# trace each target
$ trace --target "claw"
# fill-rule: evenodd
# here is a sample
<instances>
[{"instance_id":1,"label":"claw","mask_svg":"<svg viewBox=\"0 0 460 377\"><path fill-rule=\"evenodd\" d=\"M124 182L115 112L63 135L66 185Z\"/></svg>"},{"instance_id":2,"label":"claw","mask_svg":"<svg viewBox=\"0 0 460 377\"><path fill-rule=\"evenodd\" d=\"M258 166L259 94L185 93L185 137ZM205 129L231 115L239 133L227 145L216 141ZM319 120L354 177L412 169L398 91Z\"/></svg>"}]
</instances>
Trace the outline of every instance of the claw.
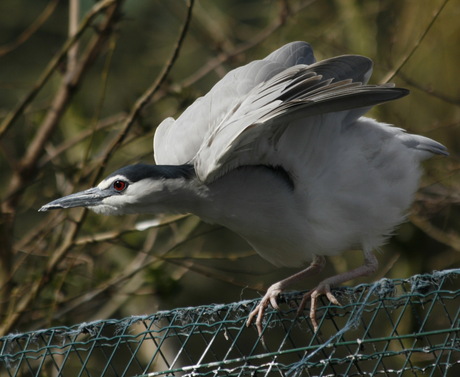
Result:
<instances>
[{"instance_id":1,"label":"claw","mask_svg":"<svg viewBox=\"0 0 460 377\"><path fill-rule=\"evenodd\" d=\"M278 304L277 299L282 290L274 283L267 291L257 306L249 315L246 324L247 328L252 324L255 318L255 324L257 328L259 336L262 336L262 322L265 311L269 304L275 309L278 310L280 309Z\"/></svg>"},{"instance_id":2,"label":"claw","mask_svg":"<svg viewBox=\"0 0 460 377\"><path fill-rule=\"evenodd\" d=\"M257 306L249 315L246 324L247 328L248 327L253 323L254 319L255 318L256 318L255 323L259 336L262 336L262 321L265 311L265 310L268 305L269 301L267 300L262 299L260 303Z\"/></svg>"},{"instance_id":3,"label":"claw","mask_svg":"<svg viewBox=\"0 0 460 377\"><path fill-rule=\"evenodd\" d=\"M308 300L310 299L311 303L309 316L316 334L319 328L316 318L316 314L318 303L318 297L325 294L327 298L334 305L340 306L340 303L332 293L330 287L335 286L358 277L367 276L375 272L378 266L378 262L375 256L369 251L365 251L364 256L364 264L352 270L331 277L323 281L314 289L306 293L303 297L297 311L297 316L301 315L305 307ZM270 303L275 309L279 309L276 299L281 292L293 283L317 273L322 270L325 264L325 258L321 256L316 256L310 266L304 270L281 281L271 286L259 304L249 315L246 325L249 326L254 320L260 335L262 334L262 320L266 309Z\"/></svg>"},{"instance_id":4,"label":"claw","mask_svg":"<svg viewBox=\"0 0 460 377\"><path fill-rule=\"evenodd\" d=\"M269 304L276 310L280 310L277 300L280 293L290 285L298 281L315 274L322 270L325 264L325 259L321 256L316 256L310 266L294 275L291 276L272 285L267 291L257 306L249 315L246 324L249 327L254 321L260 337L262 334L262 322L265 311ZM309 296L302 300L303 308ZM299 313L303 310L299 309Z\"/></svg>"},{"instance_id":5,"label":"claw","mask_svg":"<svg viewBox=\"0 0 460 377\"><path fill-rule=\"evenodd\" d=\"M270 297L270 303L271 305L274 309L279 311L280 309L280 308L277 302L277 297L278 299L279 294L278 294L275 296Z\"/></svg>"},{"instance_id":6,"label":"claw","mask_svg":"<svg viewBox=\"0 0 460 377\"><path fill-rule=\"evenodd\" d=\"M301 315L309 298L311 302L309 316L314 329L315 334L318 331L319 327L316 317L316 314L318 302L318 298L322 295L326 295L327 299L334 305L341 306L341 305L336 298L331 292L329 284L321 284L304 295L297 311L297 316Z\"/></svg>"}]
</instances>

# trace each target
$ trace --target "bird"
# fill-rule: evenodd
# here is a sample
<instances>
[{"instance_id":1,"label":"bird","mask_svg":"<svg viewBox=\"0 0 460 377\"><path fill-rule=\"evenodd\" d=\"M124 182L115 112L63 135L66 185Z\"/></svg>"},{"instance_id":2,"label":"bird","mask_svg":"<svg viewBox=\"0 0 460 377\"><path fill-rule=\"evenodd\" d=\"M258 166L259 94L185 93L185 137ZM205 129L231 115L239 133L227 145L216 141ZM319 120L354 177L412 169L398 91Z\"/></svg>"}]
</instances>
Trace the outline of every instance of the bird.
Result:
<instances>
[{"instance_id":1,"label":"bird","mask_svg":"<svg viewBox=\"0 0 460 377\"><path fill-rule=\"evenodd\" d=\"M298 314L310 300L309 316L315 331L319 330L316 313L319 297L325 294L331 303L341 305L330 289L352 279L373 274L379 266L375 253L406 218L418 187L422 172L421 162L435 155L448 155L446 146L426 137L408 133L402 129L364 116L374 106L406 96L410 91L391 84L367 84L373 69L372 59L358 55L343 55L316 61L311 44L297 40L285 45L265 57L230 71L203 96L197 99L176 119L170 117L161 122L155 132L153 143L155 164L140 163L123 167L106 177L95 187L54 200L38 209L44 211L84 206L102 215L117 215L147 213L195 214L205 222L219 224L240 235L262 257L276 266L297 268L299 272L271 285L247 319L247 327L254 323L261 335L264 315L268 306L279 309L278 298L289 286L321 271L326 264L326 257L340 254L351 249L362 249L364 262L357 268L327 278L302 296Z\"/></svg>"}]
</instances>

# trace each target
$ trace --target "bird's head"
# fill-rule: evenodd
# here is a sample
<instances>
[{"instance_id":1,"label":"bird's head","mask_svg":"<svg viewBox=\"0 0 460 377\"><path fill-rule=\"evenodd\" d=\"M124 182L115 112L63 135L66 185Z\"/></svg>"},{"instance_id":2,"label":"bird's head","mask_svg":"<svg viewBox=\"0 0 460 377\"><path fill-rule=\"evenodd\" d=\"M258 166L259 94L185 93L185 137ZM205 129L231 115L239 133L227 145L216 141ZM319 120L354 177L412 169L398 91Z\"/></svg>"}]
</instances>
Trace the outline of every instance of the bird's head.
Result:
<instances>
[{"instance_id":1,"label":"bird's head","mask_svg":"<svg viewBox=\"0 0 460 377\"><path fill-rule=\"evenodd\" d=\"M124 167L111 174L103 180L95 187L57 199L41 207L38 211L44 211L77 207L85 207L103 215L120 215L124 214L152 212L154 206L164 197L163 193L170 190L171 186L177 186L181 182L189 180L195 176L193 166L189 165L176 166L137 164Z\"/></svg>"}]
</instances>

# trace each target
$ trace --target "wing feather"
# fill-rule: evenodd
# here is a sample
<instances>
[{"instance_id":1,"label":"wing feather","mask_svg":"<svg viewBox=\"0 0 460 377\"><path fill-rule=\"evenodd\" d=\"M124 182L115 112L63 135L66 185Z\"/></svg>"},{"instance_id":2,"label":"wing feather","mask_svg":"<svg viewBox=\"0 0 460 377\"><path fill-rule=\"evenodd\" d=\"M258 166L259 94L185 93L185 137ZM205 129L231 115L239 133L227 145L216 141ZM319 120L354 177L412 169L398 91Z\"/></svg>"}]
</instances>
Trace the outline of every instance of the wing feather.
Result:
<instances>
[{"instance_id":1,"label":"wing feather","mask_svg":"<svg viewBox=\"0 0 460 377\"><path fill-rule=\"evenodd\" d=\"M402 97L408 93L406 89L394 88L393 84L381 85L364 85L349 78L336 82L328 73L326 79L316 73L316 66L297 66L289 68L267 81L254 88L240 103L238 108L227 118L210 132L198 152L194 161L197 174L204 181L210 182L230 170L240 165L261 164L273 164L282 165L287 171L291 170L280 154L276 153L276 142L287 127L293 122L304 119L305 127L318 122L311 117L334 113L342 113L342 117L335 119L337 125L356 119L364 113L371 106ZM352 56L343 56L343 66L349 67L348 61L354 62L362 60L366 62L367 58ZM338 78L345 77L339 71ZM365 79L365 73L357 76ZM292 137L302 137L300 133ZM334 61L336 67L341 65ZM361 64L367 69L369 65Z\"/></svg>"},{"instance_id":2,"label":"wing feather","mask_svg":"<svg viewBox=\"0 0 460 377\"><path fill-rule=\"evenodd\" d=\"M178 119L170 118L165 119L157 128L154 139L154 157L157 164L166 164L177 165L189 163L193 161L207 135L219 124L229 117L239 106L241 100L256 86L268 80L286 68L300 64L311 64L315 62L312 48L307 42L292 42L273 52L264 59L255 61L231 71L221 80L204 96L197 99L192 105L188 107Z\"/></svg>"},{"instance_id":3,"label":"wing feather","mask_svg":"<svg viewBox=\"0 0 460 377\"><path fill-rule=\"evenodd\" d=\"M290 171L293 158L283 157L289 154L288 150L279 151L278 141L283 137L282 148L286 149L291 144L301 146L298 138L311 136L310 125L327 128L330 123L341 124L355 120L372 106L404 96L409 92L391 85L367 85L372 69L372 61L364 56L344 55L315 63L312 48L306 42L294 42L277 50L262 60L258 60L230 72L211 89L209 93L196 101L176 120L168 118L159 125L154 140L155 161L159 164L177 164L193 163L198 177L207 182L214 180L231 169L242 165L277 164ZM297 129L285 132L293 123Z\"/></svg>"}]
</instances>

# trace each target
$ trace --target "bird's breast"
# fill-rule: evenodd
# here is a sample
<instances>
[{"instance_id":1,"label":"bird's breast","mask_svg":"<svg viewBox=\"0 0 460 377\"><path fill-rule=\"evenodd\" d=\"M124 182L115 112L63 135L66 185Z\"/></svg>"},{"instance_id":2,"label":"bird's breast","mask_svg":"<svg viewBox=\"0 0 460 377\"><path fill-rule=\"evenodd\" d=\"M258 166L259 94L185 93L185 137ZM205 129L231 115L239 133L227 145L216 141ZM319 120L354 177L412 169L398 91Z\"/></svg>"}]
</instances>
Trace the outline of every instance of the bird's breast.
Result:
<instances>
[{"instance_id":1,"label":"bird's breast","mask_svg":"<svg viewBox=\"0 0 460 377\"><path fill-rule=\"evenodd\" d=\"M310 238L308 223L306 223L306 210L303 206L304 195L299 196L294 185L287 177L286 172L280 172L278 167L273 169L261 166L251 166L237 169L228 173L208 186L209 195L196 214L206 221L223 225L241 236L263 257L275 265L292 266L298 266L311 260L314 255L305 242Z\"/></svg>"}]
</instances>

